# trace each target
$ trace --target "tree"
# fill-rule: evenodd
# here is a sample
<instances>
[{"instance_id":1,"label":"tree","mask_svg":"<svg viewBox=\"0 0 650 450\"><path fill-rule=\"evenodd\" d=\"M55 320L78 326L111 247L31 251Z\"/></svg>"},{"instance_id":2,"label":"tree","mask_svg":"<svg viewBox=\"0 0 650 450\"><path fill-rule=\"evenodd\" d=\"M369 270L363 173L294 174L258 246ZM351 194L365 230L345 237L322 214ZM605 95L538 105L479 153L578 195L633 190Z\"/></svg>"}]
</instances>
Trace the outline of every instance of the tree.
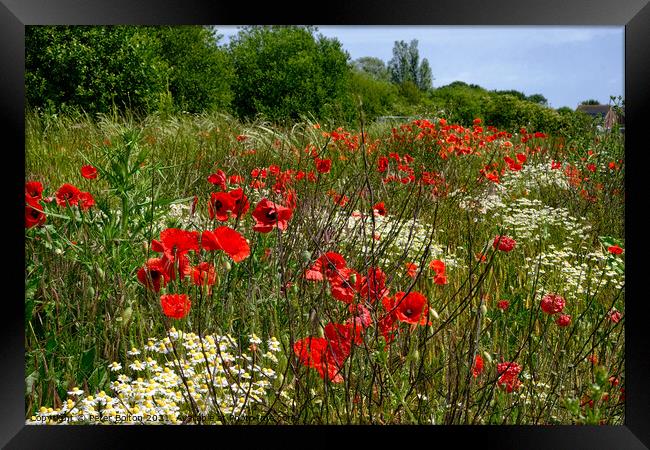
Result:
<instances>
[{"instance_id":1,"label":"tree","mask_svg":"<svg viewBox=\"0 0 650 450\"><path fill-rule=\"evenodd\" d=\"M548 104L548 100L541 94L534 94L527 97L526 100L534 103L542 105L546 105Z\"/></svg>"},{"instance_id":2,"label":"tree","mask_svg":"<svg viewBox=\"0 0 650 450\"><path fill-rule=\"evenodd\" d=\"M600 103L598 100L592 99L588 99L588 100L583 101L582 100L581 105L600 105Z\"/></svg>"},{"instance_id":3,"label":"tree","mask_svg":"<svg viewBox=\"0 0 650 450\"><path fill-rule=\"evenodd\" d=\"M276 121L299 118L303 114L311 113L316 117L324 117L340 106L347 94L350 72L348 66L349 55L343 50L339 41L315 34L317 29L295 26L254 26L242 28L230 44L229 51L233 62L235 77L233 83L234 100L233 105L238 115L243 118L251 118L259 114Z\"/></svg>"},{"instance_id":4,"label":"tree","mask_svg":"<svg viewBox=\"0 0 650 450\"><path fill-rule=\"evenodd\" d=\"M224 109L229 106L233 96L230 87L233 75L232 65L226 51L218 46L219 37L212 26L156 26L146 29L158 42L160 56L170 68L168 81L174 107L181 110L195 113L207 110Z\"/></svg>"},{"instance_id":5,"label":"tree","mask_svg":"<svg viewBox=\"0 0 650 450\"><path fill-rule=\"evenodd\" d=\"M523 93L519 91L515 90L496 90L494 91L496 94L503 95L509 95L514 97L519 100L525 100L527 96Z\"/></svg>"},{"instance_id":6,"label":"tree","mask_svg":"<svg viewBox=\"0 0 650 450\"><path fill-rule=\"evenodd\" d=\"M130 109L140 112L146 112L159 101L160 94L165 91L169 67L159 56L155 39L133 26L27 26L25 32L25 79L27 104L32 107L51 109L55 111L80 108L91 114L109 112L114 106L121 110Z\"/></svg>"},{"instance_id":7,"label":"tree","mask_svg":"<svg viewBox=\"0 0 650 450\"><path fill-rule=\"evenodd\" d=\"M375 57L361 57L353 62L353 66L355 70L366 73L376 80L385 81L390 81L390 74L383 60Z\"/></svg>"},{"instance_id":8,"label":"tree","mask_svg":"<svg viewBox=\"0 0 650 450\"><path fill-rule=\"evenodd\" d=\"M423 59L421 65L419 61L418 41L414 39L408 44L404 41L395 41L393 52L393 58L389 61L388 68L392 81L397 84L402 84L406 82L411 82L415 84L419 90L425 91L431 89L432 79L431 70L427 58Z\"/></svg>"}]
</instances>

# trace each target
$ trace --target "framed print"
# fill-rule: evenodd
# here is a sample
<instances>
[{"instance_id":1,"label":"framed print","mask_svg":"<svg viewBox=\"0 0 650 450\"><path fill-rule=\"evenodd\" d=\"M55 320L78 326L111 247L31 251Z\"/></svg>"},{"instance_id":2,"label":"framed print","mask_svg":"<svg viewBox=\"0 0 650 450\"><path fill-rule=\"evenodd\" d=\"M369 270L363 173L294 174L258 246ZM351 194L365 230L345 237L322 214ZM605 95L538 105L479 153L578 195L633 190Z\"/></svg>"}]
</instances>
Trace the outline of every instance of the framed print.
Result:
<instances>
[{"instance_id":1,"label":"framed print","mask_svg":"<svg viewBox=\"0 0 650 450\"><path fill-rule=\"evenodd\" d=\"M285 424L301 447L324 431L337 442L359 432L381 442L441 438L499 448L648 448L648 355L642 296L644 241L642 234L644 123L648 103L650 6L643 0L615 4L556 1L516 6L504 1L487 7L475 1L447 4L354 2L317 12L172 0L164 2L2 2L3 122L8 125L11 193L24 187L24 202L12 202L13 234L8 270L25 272L24 287L12 272L7 278L20 295L7 296L3 361L2 441L7 447L121 445L135 433L185 439L195 430L245 441L287 439Z\"/></svg>"}]
</instances>

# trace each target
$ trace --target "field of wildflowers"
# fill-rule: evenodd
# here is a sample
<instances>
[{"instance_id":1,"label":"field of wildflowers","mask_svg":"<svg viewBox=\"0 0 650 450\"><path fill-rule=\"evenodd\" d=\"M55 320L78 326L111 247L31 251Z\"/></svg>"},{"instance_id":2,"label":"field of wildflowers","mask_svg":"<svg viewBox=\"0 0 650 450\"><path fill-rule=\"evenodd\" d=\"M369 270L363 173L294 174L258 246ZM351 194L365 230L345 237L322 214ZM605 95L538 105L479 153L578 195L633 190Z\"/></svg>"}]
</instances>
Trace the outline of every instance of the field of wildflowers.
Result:
<instances>
[{"instance_id":1,"label":"field of wildflowers","mask_svg":"<svg viewBox=\"0 0 650 450\"><path fill-rule=\"evenodd\" d=\"M597 131L577 136L554 136L523 128L512 133L476 120L468 128L434 116L406 122L360 124L356 131L307 120L285 129L259 122L244 124L223 115L132 118L26 117L25 253L26 421L30 424L623 424L624 407L625 237L623 134Z\"/></svg>"}]
</instances>

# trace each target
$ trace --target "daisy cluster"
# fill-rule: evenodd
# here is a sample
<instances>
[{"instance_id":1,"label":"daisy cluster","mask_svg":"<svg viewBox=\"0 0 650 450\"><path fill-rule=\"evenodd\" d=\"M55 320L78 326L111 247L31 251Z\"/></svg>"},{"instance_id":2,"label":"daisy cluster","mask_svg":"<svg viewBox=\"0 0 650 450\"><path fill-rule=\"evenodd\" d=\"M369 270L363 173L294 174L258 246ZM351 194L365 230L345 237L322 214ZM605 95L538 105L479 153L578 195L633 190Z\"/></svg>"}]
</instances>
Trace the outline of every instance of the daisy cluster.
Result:
<instances>
[{"instance_id":1,"label":"daisy cluster","mask_svg":"<svg viewBox=\"0 0 650 450\"><path fill-rule=\"evenodd\" d=\"M134 348L126 353L133 360L124 366L116 361L108 366L111 371L120 375L111 384L111 394L102 391L95 395L89 395L77 387L68 392L69 397L59 409L42 407L38 413L27 420L27 424L179 424L185 422L222 423L223 418L235 420L252 413L257 405L266 405L270 395L281 395L285 398L290 398L286 391L274 392L273 382L277 377L274 367L279 363L276 354L281 350L279 341L273 337L266 341L266 351L262 351L262 340L254 334L249 337L249 352L241 352L232 336L208 335L202 338L193 333L182 333L172 328L168 336L160 340L150 339L142 351Z\"/></svg>"},{"instance_id":2,"label":"daisy cluster","mask_svg":"<svg viewBox=\"0 0 650 450\"><path fill-rule=\"evenodd\" d=\"M570 186L568 179L563 170L552 169L548 163L541 163L537 164L529 164L523 165L522 169L517 171L507 171L504 175L501 182L506 191L515 192L524 190L529 191L538 191L547 188L568 190Z\"/></svg>"},{"instance_id":3,"label":"daisy cluster","mask_svg":"<svg viewBox=\"0 0 650 450\"><path fill-rule=\"evenodd\" d=\"M564 242L580 242L589 231L591 227L572 216L566 208L555 208L545 205L539 200L522 197L510 203L505 207L496 212L495 215L505 227L519 239L526 240L548 239L552 236L560 236Z\"/></svg>"},{"instance_id":4,"label":"daisy cluster","mask_svg":"<svg viewBox=\"0 0 650 450\"><path fill-rule=\"evenodd\" d=\"M567 246L559 249L552 245L548 245L549 250L533 258L526 258L525 268L531 273L539 272L540 276L538 282L540 292L553 291L560 287L565 297L574 299L581 295L594 293L608 287L621 290L624 286L624 263L622 259L610 254L599 251L581 254L577 253ZM533 283L535 277L531 277L529 281ZM583 245L582 249L587 250Z\"/></svg>"},{"instance_id":5,"label":"daisy cluster","mask_svg":"<svg viewBox=\"0 0 650 450\"><path fill-rule=\"evenodd\" d=\"M564 171L551 169L547 163L533 165L524 165L520 171L507 171L499 184L491 183L477 196L464 195L459 191L450 192L450 197L460 196L459 207L485 216L489 211L497 211L507 207L507 200L512 197L513 193L523 193L527 194L548 188L565 190L571 187ZM478 221L479 217L474 218Z\"/></svg>"},{"instance_id":6,"label":"daisy cluster","mask_svg":"<svg viewBox=\"0 0 650 450\"><path fill-rule=\"evenodd\" d=\"M505 207L504 198L507 191L504 186L497 184L491 184L486 190L476 197L465 195L460 197L459 204L459 208L475 213L474 219L477 223L481 219L480 215L486 215L489 211L498 210ZM450 194L450 197L455 197L460 195L461 191L455 191Z\"/></svg>"},{"instance_id":7,"label":"daisy cluster","mask_svg":"<svg viewBox=\"0 0 650 450\"><path fill-rule=\"evenodd\" d=\"M369 217L363 217L358 211L347 218L340 216L336 219L338 223L343 223L346 232L341 235L342 239L352 242L359 251L368 254L371 250L371 239L375 240L375 251L384 247L387 260L404 257L408 260L417 261L429 243L431 226L419 220L412 218L400 220L390 215L374 215L374 236L373 232L373 220ZM461 264L455 253L450 253L447 248L433 241L429 246L429 259L444 259L445 264L450 267L457 267Z\"/></svg>"}]
</instances>

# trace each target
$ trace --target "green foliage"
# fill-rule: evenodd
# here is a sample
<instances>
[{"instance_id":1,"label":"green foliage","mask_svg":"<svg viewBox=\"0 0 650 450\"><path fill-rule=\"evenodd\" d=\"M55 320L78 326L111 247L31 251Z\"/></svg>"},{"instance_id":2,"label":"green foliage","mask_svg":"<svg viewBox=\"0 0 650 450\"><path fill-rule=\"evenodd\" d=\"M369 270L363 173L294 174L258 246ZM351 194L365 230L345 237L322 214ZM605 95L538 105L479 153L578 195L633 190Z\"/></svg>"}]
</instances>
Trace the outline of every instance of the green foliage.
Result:
<instances>
[{"instance_id":1,"label":"green foliage","mask_svg":"<svg viewBox=\"0 0 650 450\"><path fill-rule=\"evenodd\" d=\"M54 111L79 108L89 113L107 113L115 108L123 110L128 108L138 112L145 112L158 102L160 92L164 91L169 67L158 57L156 41L136 27L126 26L95 27L90 26L26 26L25 45L26 50L25 73L27 102L30 106Z\"/></svg>"},{"instance_id":2,"label":"green foliage","mask_svg":"<svg viewBox=\"0 0 650 450\"><path fill-rule=\"evenodd\" d=\"M484 110L484 106L490 97L487 91L482 88L470 86L463 82L457 81L449 85L438 88L433 91L431 98L441 104L446 114L447 119L466 125L472 124L473 119L483 116Z\"/></svg>"},{"instance_id":3,"label":"green foliage","mask_svg":"<svg viewBox=\"0 0 650 450\"><path fill-rule=\"evenodd\" d=\"M459 80L448 85L435 89L431 95L432 100L441 105L445 112L447 118L467 126L471 124L474 118L483 118L486 124L516 132L521 126L525 127L530 131L540 131L557 134L565 137L570 136L576 137L589 131L590 123L589 117L584 114L575 112L569 108L562 108L556 111L546 106L547 100L542 94L535 94L528 96L521 92L515 90L503 91L488 91L476 85L469 85Z\"/></svg>"},{"instance_id":4,"label":"green foliage","mask_svg":"<svg viewBox=\"0 0 650 450\"><path fill-rule=\"evenodd\" d=\"M386 81L390 81L390 74L383 60L375 57L361 57L353 62L353 69L364 73L377 80Z\"/></svg>"},{"instance_id":5,"label":"green foliage","mask_svg":"<svg viewBox=\"0 0 650 450\"><path fill-rule=\"evenodd\" d=\"M233 85L234 97L234 109L241 118L251 118L260 114L273 121L296 119L304 114L313 114L316 118L326 117L342 105L349 81L348 56L338 40L325 38L321 35L316 36L313 29L293 26L289 27L274 26L270 27L256 27L244 27L230 44L230 54L234 65L235 77Z\"/></svg>"},{"instance_id":6,"label":"green foliage","mask_svg":"<svg viewBox=\"0 0 650 450\"><path fill-rule=\"evenodd\" d=\"M418 41L415 39L408 44L404 41L396 41L393 48L393 57L389 62L388 67L391 77L391 81L397 84L402 84L406 82L412 82L421 90L425 91L431 88L432 74L427 58L423 59L421 64L419 60Z\"/></svg>"},{"instance_id":7,"label":"green foliage","mask_svg":"<svg viewBox=\"0 0 650 450\"><path fill-rule=\"evenodd\" d=\"M526 100L535 103L543 105L547 105L548 104L548 100L541 94L534 94L527 97L526 96Z\"/></svg>"},{"instance_id":8,"label":"green foliage","mask_svg":"<svg viewBox=\"0 0 650 450\"><path fill-rule=\"evenodd\" d=\"M183 26L158 26L146 29L158 41L160 56L169 67L169 89L174 106L178 110L196 113L207 111L226 109L230 104L233 94L230 88L233 75L232 65L226 51L218 45L219 36L215 35L213 27Z\"/></svg>"},{"instance_id":9,"label":"green foliage","mask_svg":"<svg viewBox=\"0 0 650 450\"><path fill-rule=\"evenodd\" d=\"M391 83L377 79L365 71L353 71L350 82L350 93L355 98L360 98L362 102L364 114L368 120L372 120L378 116L391 114L394 103L397 102L398 89Z\"/></svg>"},{"instance_id":10,"label":"green foliage","mask_svg":"<svg viewBox=\"0 0 650 450\"><path fill-rule=\"evenodd\" d=\"M600 105L600 103L598 100L592 99L588 99L588 100L583 101L582 100L581 105Z\"/></svg>"}]
</instances>

